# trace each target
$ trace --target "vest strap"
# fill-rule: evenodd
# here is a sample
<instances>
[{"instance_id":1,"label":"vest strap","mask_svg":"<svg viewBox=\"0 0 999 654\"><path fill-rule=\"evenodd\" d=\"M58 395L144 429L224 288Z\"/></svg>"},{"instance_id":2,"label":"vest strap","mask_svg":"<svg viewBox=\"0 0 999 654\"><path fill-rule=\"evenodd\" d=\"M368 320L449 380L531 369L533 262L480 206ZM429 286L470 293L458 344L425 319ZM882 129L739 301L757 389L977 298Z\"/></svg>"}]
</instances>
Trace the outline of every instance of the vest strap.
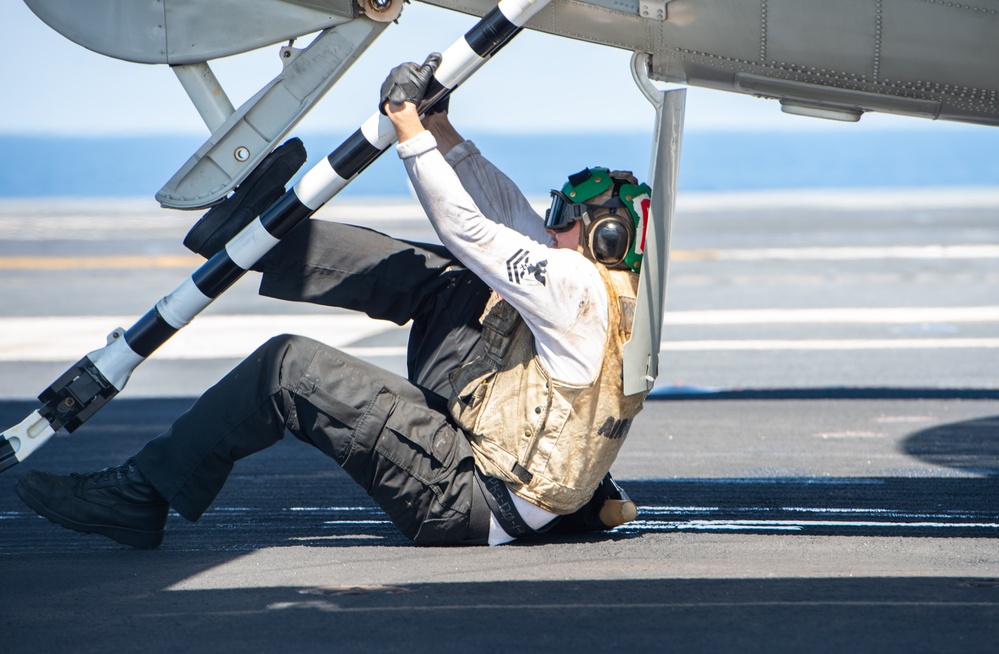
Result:
<instances>
[{"instance_id":1,"label":"vest strap","mask_svg":"<svg viewBox=\"0 0 999 654\"><path fill-rule=\"evenodd\" d=\"M535 530L528 525L517 509L506 483L497 478L484 475L476 467L476 477L490 510L506 533L514 538L518 538L546 531L557 520L553 521L540 530Z\"/></svg>"}]
</instances>

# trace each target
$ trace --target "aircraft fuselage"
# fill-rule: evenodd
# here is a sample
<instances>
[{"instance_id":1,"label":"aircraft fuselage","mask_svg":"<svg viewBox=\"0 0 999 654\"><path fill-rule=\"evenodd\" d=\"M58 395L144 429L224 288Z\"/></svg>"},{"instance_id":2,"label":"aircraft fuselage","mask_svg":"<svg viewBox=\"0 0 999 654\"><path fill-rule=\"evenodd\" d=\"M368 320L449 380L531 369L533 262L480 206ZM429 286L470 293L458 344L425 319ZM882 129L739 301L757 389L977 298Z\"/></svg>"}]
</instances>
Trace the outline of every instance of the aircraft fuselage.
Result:
<instances>
[{"instance_id":1,"label":"aircraft fuselage","mask_svg":"<svg viewBox=\"0 0 999 654\"><path fill-rule=\"evenodd\" d=\"M530 29L653 55L650 76L659 81L693 85L778 99L786 112L855 121L863 112L874 111L985 124L999 124L996 95L999 88L999 38L999 0L978 0L971 4L931 0L662 0L556 0L527 24ZM493 6L492 0L421 0L435 5L479 16Z\"/></svg>"}]
</instances>

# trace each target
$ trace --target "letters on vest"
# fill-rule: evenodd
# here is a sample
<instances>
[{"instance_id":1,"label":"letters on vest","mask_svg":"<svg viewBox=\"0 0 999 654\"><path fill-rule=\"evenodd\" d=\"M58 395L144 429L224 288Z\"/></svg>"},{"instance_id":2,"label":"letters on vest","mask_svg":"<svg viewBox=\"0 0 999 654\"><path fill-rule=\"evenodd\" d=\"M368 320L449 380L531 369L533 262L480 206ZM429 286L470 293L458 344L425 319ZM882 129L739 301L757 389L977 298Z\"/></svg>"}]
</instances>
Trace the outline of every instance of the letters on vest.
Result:
<instances>
[{"instance_id":1,"label":"letters on vest","mask_svg":"<svg viewBox=\"0 0 999 654\"><path fill-rule=\"evenodd\" d=\"M631 419L624 419L616 420L612 417L608 417L600 428L597 433L602 436L612 439L620 439L625 437L630 426Z\"/></svg>"},{"instance_id":2,"label":"letters on vest","mask_svg":"<svg viewBox=\"0 0 999 654\"><path fill-rule=\"evenodd\" d=\"M602 368L590 386L569 385L551 379L535 354L533 335L510 304L494 296L484 313L482 338L469 361L451 374L450 412L468 435L478 467L484 474L504 481L516 495L546 510L560 514L571 513L588 501L615 459L633 419L641 409L645 395L624 396L622 382L622 350L631 333L638 275L625 271L610 271L596 263L607 290L609 316Z\"/></svg>"}]
</instances>

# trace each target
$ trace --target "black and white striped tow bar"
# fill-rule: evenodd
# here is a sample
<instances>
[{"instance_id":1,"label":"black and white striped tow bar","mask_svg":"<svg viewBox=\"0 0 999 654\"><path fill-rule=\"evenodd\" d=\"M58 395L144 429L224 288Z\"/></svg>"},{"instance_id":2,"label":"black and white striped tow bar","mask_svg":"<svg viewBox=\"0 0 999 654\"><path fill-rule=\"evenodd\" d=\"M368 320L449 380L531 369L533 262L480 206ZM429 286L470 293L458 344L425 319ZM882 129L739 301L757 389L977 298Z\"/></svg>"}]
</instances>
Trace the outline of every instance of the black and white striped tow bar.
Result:
<instances>
[{"instance_id":1,"label":"black and white striped tow bar","mask_svg":"<svg viewBox=\"0 0 999 654\"><path fill-rule=\"evenodd\" d=\"M43 406L29 415L24 421L0 434L0 472L20 463L64 426L71 433L122 390L134 369L231 286L290 231L311 216L392 145L396 137L391 122L377 110L360 128L323 160L312 168L295 186L227 243L225 248L200 267L175 290L163 298L128 330L117 329L109 335L107 346L90 353L70 368L38 397ZM451 93L521 30L526 23L551 0L503 0L442 54L441 63L418 109L421 114Z\"/></svg>"}]
</instances>

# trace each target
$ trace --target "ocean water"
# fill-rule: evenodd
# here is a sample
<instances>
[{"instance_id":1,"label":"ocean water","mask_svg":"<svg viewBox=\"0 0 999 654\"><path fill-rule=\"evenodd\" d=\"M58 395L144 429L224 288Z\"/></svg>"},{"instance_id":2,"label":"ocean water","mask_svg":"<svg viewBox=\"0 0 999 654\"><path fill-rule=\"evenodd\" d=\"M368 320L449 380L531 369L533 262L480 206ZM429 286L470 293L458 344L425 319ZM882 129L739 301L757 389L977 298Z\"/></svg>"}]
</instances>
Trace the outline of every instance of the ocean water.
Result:
<instances>
[{"instance_id":1,"label":"ocean water","mask_svg":"<svg viewBox=\"0 0 999 654\"><path fill-rule=\"evenodd\" d=\"M777 132L690 132L684 135L680 179L680 191L733 191L848 188L852 189L999 186L999 130L945 126L938 130L891 131ZM201 144L201 138L193 135L99 138L0 135L0 198L35 197L151 197ZM541 196L562 183L568 174L593 164L633 170L642 178L647 172L651 149L650 136L644 133L573 135L480 134L473 137L485 154L511 176L529 196ZM401 163L391 149L342 192L346 196L407 196L411 192ZM306 169L340 144L347 134L301 134L311 157Z\"/></svg>"}]
</instances>

